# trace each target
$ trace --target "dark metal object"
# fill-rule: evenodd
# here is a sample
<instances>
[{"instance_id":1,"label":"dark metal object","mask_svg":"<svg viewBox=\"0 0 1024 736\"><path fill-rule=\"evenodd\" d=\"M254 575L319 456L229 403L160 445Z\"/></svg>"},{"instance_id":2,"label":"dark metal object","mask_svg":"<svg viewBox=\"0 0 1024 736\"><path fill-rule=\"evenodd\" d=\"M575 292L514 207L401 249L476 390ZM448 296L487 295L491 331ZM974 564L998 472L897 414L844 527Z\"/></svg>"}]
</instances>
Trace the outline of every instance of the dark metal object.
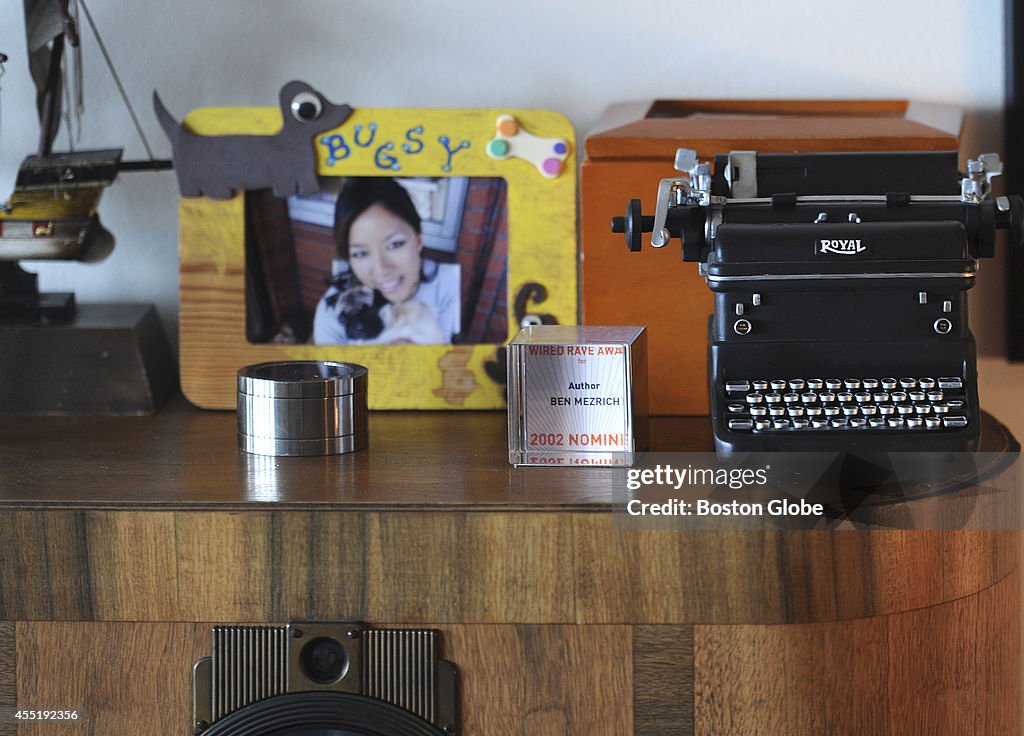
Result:
<instances>
[{"instance_id":1,"label":"dark metal object","mask_svg":"<svg viewBox=\"0 0 1024 736\"><path fill-rule=\"evenodd\" d=\"M155 413L177 388L176 364L155 311L150 304L106 304L102 305L80 305L75 318L66 324L25 325L0 323L0 414L115 415L146 415Z\"/></svg>"},{"instance_id":2,"label":"dark metal object","mask_svg":"<svg viewBox=\"0 0 1024 736\"><path fill-rule=\"evenodd\" d=\"M83 188L96 188L109 186L116 177L120 166L121 149L103 149L78 152L29 156L25 158L19 169L15 186L15 191L38 191L69 190Z\"/></svg>"},{"instance_id":3,"label":"dark metal object","mask_svg":"<svg viewBox=\"0 0 1024 736\"><path fill-rule=\"evenodd\" d=\"M456 669L451 663L440 659L440 632L426 629L378 629L354 623L303 623L280 627L214 627L212 655L197 662L193 669L195 733L226 735L270 732L270 725L295 729L314 727L356 731L390 722L396 733L434 736L457 733Z\"/></svg>"},{"instance_id":4,"label":"dark metal object","mask_svg":"<svg viewBox=\"0 0 1024 736\"><path fill-rule=\"evenodd\" d=\"M755 157L751 196L769 196L783 191L802 195L885 194L889 192L912 192L918 195L958 194L958 158L956 150L930 152L880 152L820 153L810 157L806 154L768 153L743 152ZM741 167L735 154L716 154L715 161L712 194L736 196L726 178L734 178L734 182L746 179L748 171L735 171Z\"/></svg>"},{"instance_id":5,"label":"dark metal object","mask_svg":"<svg viewBox=\"0 0 1024 736\"><path fill-rule=\"evenodd\" d=\"M989 153L969 162L967 175L957 184L952 154L809 154L770 156L741 151L718 156L715 174L690 151L680 148L675 163L683 176L660 182L657 212L649 226L634 200L612 227L619 232L653 231L651 244L658 248L679 237L684 260L696 262L715 296L715 312L709 324L709 386L716 446L720 453L773 450L928 451L972 451L978 444L980 428L974 339L968 327L967 290L973 286L977 259L994 256L997 230L1008 230L1014 250L1024 238L1024 202L1017 196L992 198L991 179L1003 171L999 158ZM729 392L728 383L777 377L812 378L955 377L964 384L964 407L938 422L932 417L887 423L851 404L843 417L826 421L773 407L757 415L737 400L743 392ZM892 169L910 168L893 179L894 185L914 190L890 189L884 185ZM953 180L936 183L928 179L944 171ZM859 188L839 195L847 185ZM828 180L832 168L838 183ZM636 238L626 238L631 251Z\"/></svg>"},{"instance_id":6,"label":"dark metal object","mask_svg":"<svg viewBox=\"0 0 1024 736\"><path fill-rule=\"evenodd\" d=\"M75 313L75 301L74 294L69 292L40 293L38 289L38 275L24 270L15 262L0 262L0 324L34 325L53 324L68 324L73 320Z\"/></svg>"}]
</instances>

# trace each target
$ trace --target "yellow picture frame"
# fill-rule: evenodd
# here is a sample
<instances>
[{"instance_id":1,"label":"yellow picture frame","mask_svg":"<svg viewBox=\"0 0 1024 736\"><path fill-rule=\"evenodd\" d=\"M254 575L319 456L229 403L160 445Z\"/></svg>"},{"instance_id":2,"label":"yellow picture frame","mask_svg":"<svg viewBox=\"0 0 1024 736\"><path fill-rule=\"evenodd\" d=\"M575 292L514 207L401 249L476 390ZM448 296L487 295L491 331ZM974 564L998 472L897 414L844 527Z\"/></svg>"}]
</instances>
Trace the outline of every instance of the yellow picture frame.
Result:
<instances>
[{"instance_id":1,"label":"yellow picture frame","mask_svg":"<svg viewBox=\"0 0 1024 736\"><path fill-rule=\"evenodd\" d=\"M544 320L568 325L578 322L575 133L565 116L546 110L469 109L409 109L356 109L342 126L315 136L318 176L501 177L507 184L508 232L508 341L518 332L521 313L544 315ZM246 338L245 194L237 192L231 199L179 198L180 300L180 374L183 393L194 405L212 409L235 409L237 371L244 366L267 361L330 360L362 364L370 370L368 400L371 409L493 409L505 406L503 344L417 345L298 345L251 343ZM188 114L184 125L197 135L270 135L282 127L281 113L275 108L204 108ZM536 158L537 141L560 141L561 166Z\"/></svg>"}]
</instances>

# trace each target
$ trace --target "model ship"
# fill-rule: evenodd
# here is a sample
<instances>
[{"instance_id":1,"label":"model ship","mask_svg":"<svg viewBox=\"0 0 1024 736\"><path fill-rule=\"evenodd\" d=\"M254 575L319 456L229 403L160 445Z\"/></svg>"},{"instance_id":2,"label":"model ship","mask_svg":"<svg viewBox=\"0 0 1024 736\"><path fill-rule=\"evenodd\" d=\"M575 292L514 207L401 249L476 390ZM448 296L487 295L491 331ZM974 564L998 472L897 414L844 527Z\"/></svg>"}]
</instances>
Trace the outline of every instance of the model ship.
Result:
<instances>
[{"instance_id":1,"label":"model ship","mask_svg":"<svg viewBox=\"0 0 1024 736\"><path fill-rule=\"evenodd\" d=\"M11 196L0 205L0 320L25 322L68 321L74 314L73 294L45 295L38 293L35 275L24 271L17 263L24 259L61 260L87 260L98 243L111 241L96 215L102 191L113 182L120 170L170 168L170 162L154 160L122 164L122 149L54 152L54 142L61 123L62 98L66 85L64 68L81 70L76 22L67 0L24 0L25 22L30 69L36 85L40 132L38 151L22 161ZM77 54L74 65L65 64L67 53ZM9 58L0 52L0 68ZM72 94L80 110L80 92ZM80 5L91 23L85 4Z\"/></svg>"}]
</instances>

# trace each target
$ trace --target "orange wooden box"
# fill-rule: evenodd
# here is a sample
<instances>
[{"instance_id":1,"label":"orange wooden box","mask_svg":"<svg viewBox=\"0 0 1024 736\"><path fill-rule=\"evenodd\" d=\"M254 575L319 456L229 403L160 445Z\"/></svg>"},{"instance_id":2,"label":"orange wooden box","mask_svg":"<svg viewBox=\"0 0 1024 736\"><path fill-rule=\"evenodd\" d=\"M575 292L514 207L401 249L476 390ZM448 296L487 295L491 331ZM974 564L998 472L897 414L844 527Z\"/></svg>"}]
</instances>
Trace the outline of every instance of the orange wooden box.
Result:
<instances>
[{"instance_id":1,"label":"orange wooden box","mask_svg":"<svg viewBox=\"0 0 1024 736\"><path fill-rule=\"evenodd\" d=\"M658 251L647 245L641 254L628 252L622 235L611 234L610 218L623 214L630 198L642 199L644 213L653 215L659 179L678 175L673 166L675 150L684 146L696 150L703 161L733 150L780 152L912 150L958 150L961 114L958 109L897 101L696 101L647 102L610 107L586 140L581 177L582 315L583 324L642 324L648 327L649 406L652 414L705 414L708 410L706 375L707 319L712 310L712 295L698 274L696 264L682 262L678 242Z\"/></svg>"}]
</instances>

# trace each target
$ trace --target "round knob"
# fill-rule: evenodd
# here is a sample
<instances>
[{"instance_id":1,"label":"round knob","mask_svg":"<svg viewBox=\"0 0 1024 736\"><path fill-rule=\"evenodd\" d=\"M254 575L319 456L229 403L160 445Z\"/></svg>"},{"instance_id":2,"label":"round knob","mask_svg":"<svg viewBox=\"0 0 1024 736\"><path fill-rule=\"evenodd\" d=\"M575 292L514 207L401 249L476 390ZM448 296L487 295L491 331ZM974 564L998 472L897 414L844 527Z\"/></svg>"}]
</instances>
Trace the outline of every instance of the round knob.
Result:
<instances>
[{"instance_id":1,"label":"round knob","mask_svg":"<svg viewBox=\"0 0 1024 736\"><path fill-rule=\"evenodd\" d=\"M631 199L627 207L625 218L625 237L628 249L632 252L640 252L642 247L642 237L643 229L641 201L638 199Z\"/></svg>"},{"instance_id":2,"label":"round knob","mask_svg":"<svg viewBox=\"0 0 1024 736\"><path fill-rule=\"evenodd\" d=\"M1024 200L1018 195L999 197L996 201L996 224L997 228L1009 230L1009 243L1011 247L1018 247L1024 240Z\"/></svg>"}]
</instances>

